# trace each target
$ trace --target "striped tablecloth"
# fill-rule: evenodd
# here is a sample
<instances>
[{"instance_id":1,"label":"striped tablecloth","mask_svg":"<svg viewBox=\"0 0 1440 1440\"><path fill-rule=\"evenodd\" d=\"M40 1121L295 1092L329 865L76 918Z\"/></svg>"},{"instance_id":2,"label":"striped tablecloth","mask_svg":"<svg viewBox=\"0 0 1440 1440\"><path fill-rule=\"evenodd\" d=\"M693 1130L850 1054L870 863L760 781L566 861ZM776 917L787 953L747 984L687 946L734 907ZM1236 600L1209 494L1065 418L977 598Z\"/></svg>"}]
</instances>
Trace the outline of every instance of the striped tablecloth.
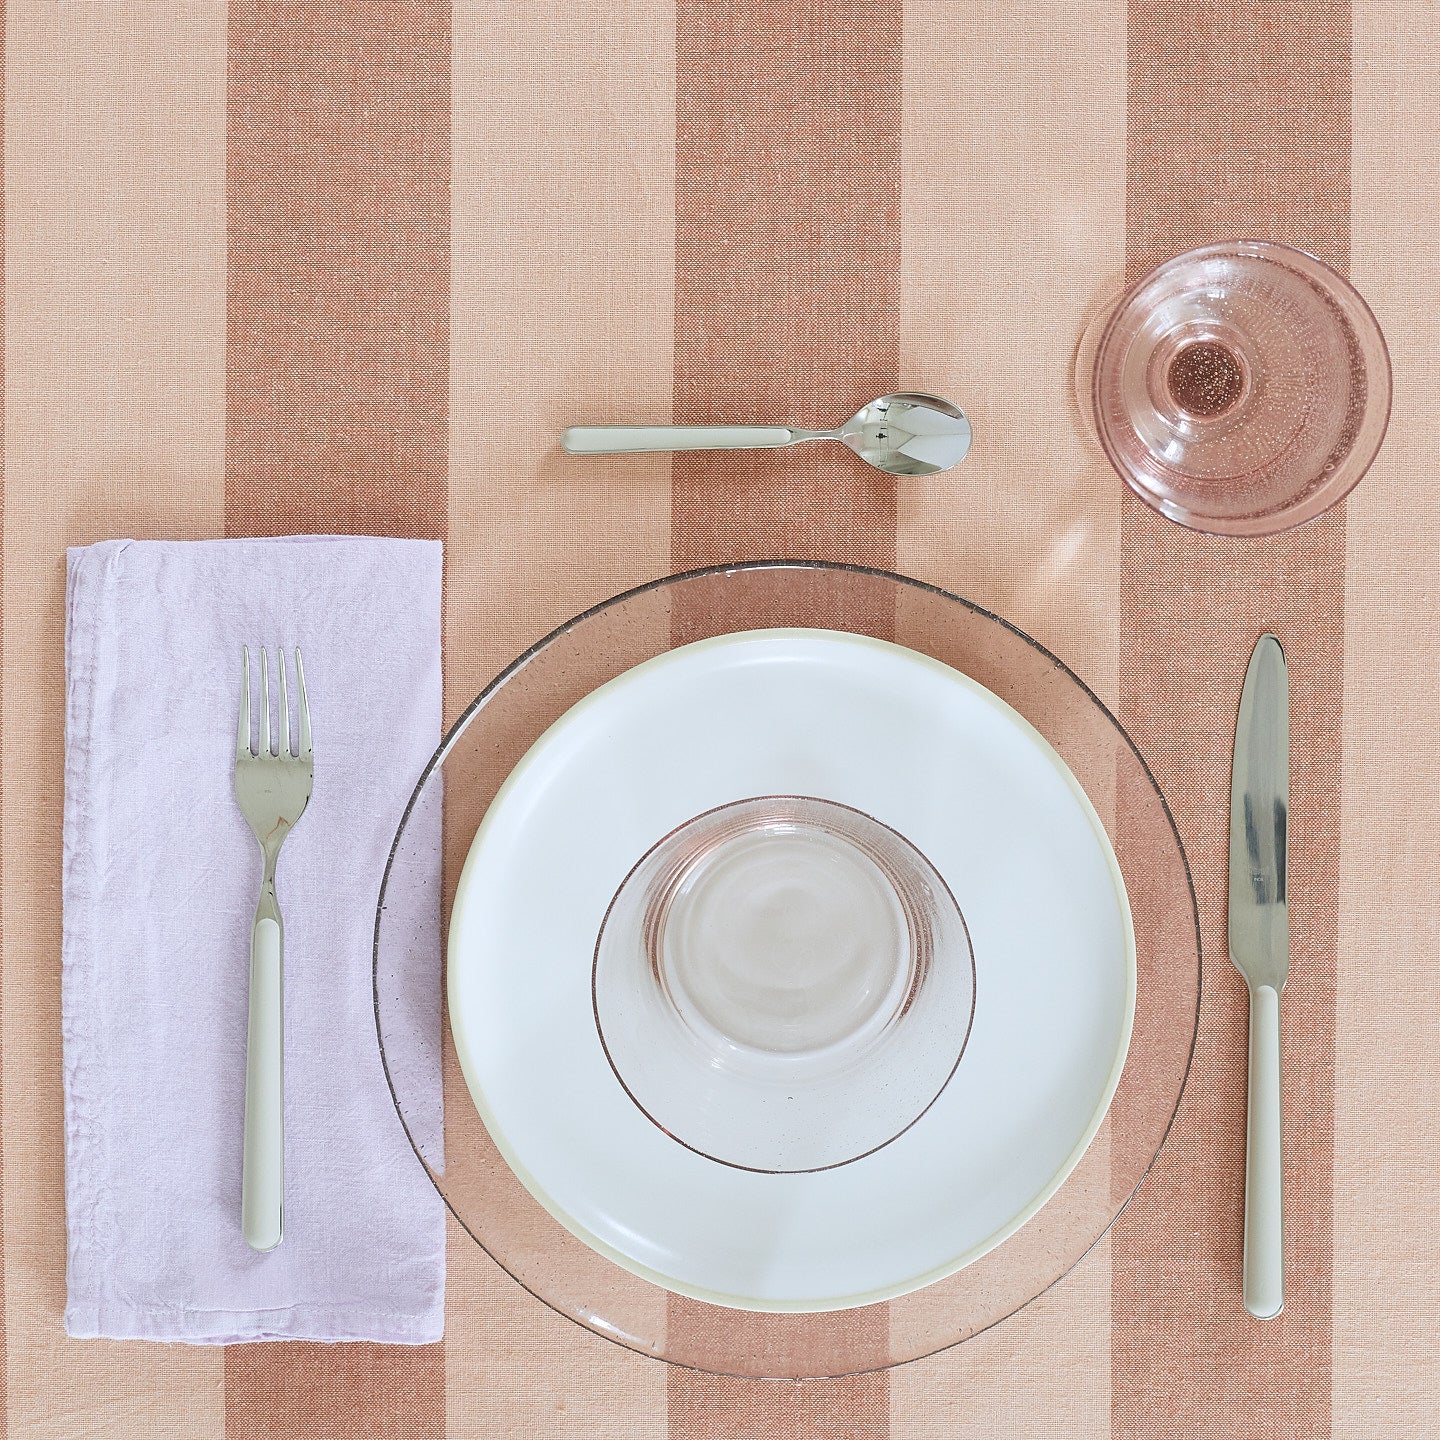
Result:
<instances>
[{"instance_id":1,"label":"striped tablecloth","mask_svg":"<svg viewBox=\"0 0 1440 1440\"><path fill-rule=\"evenodd\" d=\"M1415 1437L1440 1434L1440 978L1437 544L1440 19L1419 0L1112 1L624 0L458 0L9 0L4 59L3 912L3 1422L12 1436L788 1437ZM822 556L899 568L991 606L1058 652L1120 711L1172 799L1196 875L1208 963L1199 1050L1176 1128L1155 1172L1105 1244L1041 1301L959 1350L876 1377L801 1385L713 1381L630 1355L557 1318L510 1282L457 1228L450 1241L448 1338L422 1350L265 1344L216 1350L66 1341L63 1330L59 907L64 546L106 537L240 535L307 530L436 535L447 541L447 706L452 715L506 659L563 618L627 584L731 557ZM1239 543L1187 534L1129 500L1082 432L1071 364L1081 328L1125 278L1192 244L1241 235L1297 243L1349 272L1376 308L1394 351L1396 414L1381 461L1345 507L1284 538ZM1223 959L1223 891L1230 724L1246 657L1261 626L1286 642L1294 687L1293 983L1285 995L1289 1306L1278 1323L1247 1322L1238 1299L1243 1130L1244 993ZM633 417L833 422L899 385L954 396L977 424L973 457L949 477L891 485L830 446L788 455L565 462L554 445L563 424Z\"/></svg>"}]
</instances>

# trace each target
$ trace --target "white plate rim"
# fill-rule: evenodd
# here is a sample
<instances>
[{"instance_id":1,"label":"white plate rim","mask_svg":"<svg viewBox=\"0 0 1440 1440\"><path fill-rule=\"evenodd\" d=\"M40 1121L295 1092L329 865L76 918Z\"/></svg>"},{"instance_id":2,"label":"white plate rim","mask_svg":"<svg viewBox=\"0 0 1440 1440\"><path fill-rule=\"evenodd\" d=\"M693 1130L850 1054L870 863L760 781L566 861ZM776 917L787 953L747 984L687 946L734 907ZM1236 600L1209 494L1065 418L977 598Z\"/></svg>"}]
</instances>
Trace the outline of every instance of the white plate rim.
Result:
<instances>
[{"instance_id":1,"label":"white plate rim","mask_svg":"<svg viewBox=\"0 0 1440 1440\"><path fill-rule=\"evenodd\" d=\"M667 1291L725 1308L765 1313L816 1314L856 1308L899 1298L954 1275L1007 1241L1039 1213L1075 1170L1104 1123L1127 1061L1135 1016L1138 974L1137 950L1128 891L1110 836L1087 793L1049 740L1017 710L967 673L924 653L872 636L817 627L769 627L726 633L677 646L629 668L590 691L553 721L525 752L496 791L473 837L457 884L446 940L446 991L449 1029L468 1093L501 1157L532 1198L575 1238L625 1270ZM1091 1114L1076 1144L1031 1201L1001 1226L957 1256L914 1276L836 1299L755 1297L710 1290L640 1263L588 1229L551 1198L519 1158L489 1104L455 1017L457 1013L457 937L465 926L467 882L503 799L520 784L562 727L567 727L632 679L670 663L673 658L760 639L821 639L905 656L908 661L958 681L1030 739L1077 800L1098 841L1120 909L1125 961L1124 1017L1112 1065Z\"/></svg>"}]
</instances>

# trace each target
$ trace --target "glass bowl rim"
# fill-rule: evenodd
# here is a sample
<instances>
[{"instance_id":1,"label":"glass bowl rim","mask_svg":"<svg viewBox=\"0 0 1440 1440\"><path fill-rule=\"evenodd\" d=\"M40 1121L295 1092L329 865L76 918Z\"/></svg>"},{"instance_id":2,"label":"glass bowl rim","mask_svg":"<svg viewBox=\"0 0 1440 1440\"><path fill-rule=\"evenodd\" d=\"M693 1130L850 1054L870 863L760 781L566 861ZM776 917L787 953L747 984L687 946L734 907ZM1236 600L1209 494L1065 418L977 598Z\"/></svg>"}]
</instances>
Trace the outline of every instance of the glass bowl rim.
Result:
<instances>
[{"instance_id":1,"label":"glass bowl rim","mask_svg":"<svg viewBox=\"0 0 1440 1440\"><path fill-rule=\"evenodd\" d=\"M1197 533L1241 539L1264 538L1307 525L1346 499L1371 470L1383 447L1393 410L1393 363L1384 331L1368 301L1351 280L1336 267L1309 250L1280 241L1241 237L1193 247L1161 260L1122 290L1099 326L1090 363L1089 422L1108 462L1121 480L1143 503L1167 520ZM1383 363L1383 406L1377 407L1378 425L1368 456L1333 494L1325 484L1311 490L1308 501L1290 503L1260 515L1231 520L1199 512L1159 498L1139 483L1123 468L1101 414L1099 395L1099 362L1128 304L1163 272L1180 263L1248 250L1273 258L1274 251L1301 260L1301 269L1318 271L1320 279L1357 302L1361 324L1371 331Z\"/></svg>"},{"instance_id":2,"label":"glass bowl rim","mask_svg":"<svg viewBox=\"0 0 1440 1440\"><path fill-rule=\"evenodd\" d=\"M591 963L591 997L596 1029L605 1058L614 1077L642 1115L676 1143L711 1161L731 1168L765 1174L811 1174L834 1169L862 1160L893 1143L920 1121L941 1097L960 1067L973 1032L977 998L976 964L969 926L948 882L914 841L864 810L817 796L779 793L748 797L716 806L688 819L655 842L630 868L611 900L598 932ZM690 825L739 806L768 802L815 802L856 815L889 834L914 853L929 867L954 912L969 962L970 1004L959 1048L939 1086L919 1110L889 1137L841 1160L800 1167L763 1166L726 1159L687 1140L660 1122L635 1092L611 1050L600 1014L599 973L604 935L622 893L650 858Z\"/></svg>"}]
</instances>

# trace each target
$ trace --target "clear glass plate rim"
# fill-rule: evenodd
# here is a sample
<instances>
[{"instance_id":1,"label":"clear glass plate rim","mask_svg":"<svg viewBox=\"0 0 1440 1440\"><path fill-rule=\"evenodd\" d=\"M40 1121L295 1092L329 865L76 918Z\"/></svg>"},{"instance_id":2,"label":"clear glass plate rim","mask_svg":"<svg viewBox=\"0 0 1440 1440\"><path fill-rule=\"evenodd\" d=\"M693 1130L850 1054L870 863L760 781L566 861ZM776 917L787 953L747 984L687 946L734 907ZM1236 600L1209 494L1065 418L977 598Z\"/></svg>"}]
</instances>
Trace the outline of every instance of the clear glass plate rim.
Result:
<instances>
[{"instance_id":1,"label":"clear glass plate rim","mask_svg":"<svg viewBox=\"0 0 1440 1440\"><path fill-rule=\"evenodd\" d=\"M918 1355L810 1378L832 1378L884 1371L934 1355L975 1338L1011 1316L1062 1281L1100 1244L1135 1198L1168 1143L1186 1093L1198 1042L1199 1018L1205 968L1196 889L1185 844L1168 799L1143 753L1118 717L1089 684L1054 652L1005 617L944 587L880 567L826 560L781 558L713 564L667 574L620 591L583 610L552 629L496 673L453 722L419 776L398 823L389 849L379 889L372 946L372 996L377 1044L392 1103L416 1158L447 1208L468 1236L517 1284L552 1311L589 1333L599 1334L630 1351L678 1368L706 1374L731 1373L669 1358L620 1335L586 1326L581 1319L556 1305L510 1269L480 1240L437 1183L406 1120L385 1050L381 1019L380 973L381 939L387 891L405 831L426 787L478 713L502 687L556 640L607 610L669 586L713 576L788 570L851 574L884 581L954 603L1013 634L1071 680L1116 731L1139 764L1159 803L1176 845L1184 873L1196 959L1196 1006L1179 1088L1160 1141L1131 1190L1108 1221L1070 1265L1035 1294L978 1329Z\"/></svg>"}]
</instances>

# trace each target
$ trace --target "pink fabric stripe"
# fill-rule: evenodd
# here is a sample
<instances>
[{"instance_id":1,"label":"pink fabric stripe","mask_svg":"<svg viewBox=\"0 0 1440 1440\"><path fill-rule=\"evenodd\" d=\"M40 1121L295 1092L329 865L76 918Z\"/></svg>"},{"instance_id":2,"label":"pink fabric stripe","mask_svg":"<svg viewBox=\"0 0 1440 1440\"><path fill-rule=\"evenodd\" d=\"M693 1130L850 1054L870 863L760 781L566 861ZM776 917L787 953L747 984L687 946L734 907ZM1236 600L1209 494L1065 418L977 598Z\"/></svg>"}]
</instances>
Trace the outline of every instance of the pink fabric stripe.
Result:
<instances>
[{"instance_id":1,"label":"pink fabric stripe","mask_svg":"<svg viewBox=\"0 0 1440 1440\"><path fill-rule=\"evenodd\" d=\"M1166 1424L1189 1437L1326 1436L1330 1425L1333 1106L1341 700L1343 687L1345 514L1342 508L1289 535L1244 543L1186 533L1127 496L1122 515L1121 714L1168 794L1187 846L1200 906L1206 970L1199 1044L1178 1122L1151 1178L1115 1229L1112 1301L1113 1432L1118 1438L1154 1435L1157 1396L1165 1397ZM1233 6L1226 0L1203 0L1183 14L1159 0L1137 0L1130 11L1127 271L1133 280L1169 254L1209 241L1246 236L1282 240L1346 265L1350 222L1350 0L1319 0L1298 12L1283 0ZM1262 629L1274 630L1287 648L1292 684L1292 968L1284 1000L1288 1303L1280 1320L1261 1324L1244 1315L1240 1292L1247 1014L1244 986L1228 961L1225 937L1229 775L1236 707L1250 647Z\"/></svg>"},{"instance_id":2,"label":"pink fabric stripe","mask_svg":"<svg viewBox=\"0 0 1440 1440\"><path fill-rule=\"evenodd\" d=\"M451 8L442 0L232 0L228 17L228 285L225 518L227 534L342 532L444 537L448 482ZM287 1344L231 1346L226 1353L226 1431L231 1440L274 1440L300 1433L330 1440L440 1436L445 1432L444 1344L419 1347Z\"/></svg>"},{"instance_id":3,"label":"pink fabric stripe","mask_svg":"<svg viewBox=\"0 0 1440 1440\"><path fill-rule=\"evenodd\" d=\"M679 0L676 12L676 213L674 414L677 421L791 421L812 428L836 427L866 401L898 388L899 336L901 91L896 81L903 59L901 15L891 8L881 25L863 0L786 0L761 8ZM895 485L834 445L796 451L676 456L672 470L672 569L745 558L812 557L892 566L896 533ZM883 1373L834 1383L728 1382L677 1369L669 1378L670 1434L677 1440L749 1434L777 1436L884 1436L888 1431L888 1380ZM671 1334L709 1324L704 1308L675 1298L667 1310ZM853 622L884 634L894 617L816 615L815 624ZM887 1311L879 1305L848 1322L874 1328L878 1352L883 1353ZM715 625L716 617L675 616L677 636Z\"/></svg>"}]
</instances>

